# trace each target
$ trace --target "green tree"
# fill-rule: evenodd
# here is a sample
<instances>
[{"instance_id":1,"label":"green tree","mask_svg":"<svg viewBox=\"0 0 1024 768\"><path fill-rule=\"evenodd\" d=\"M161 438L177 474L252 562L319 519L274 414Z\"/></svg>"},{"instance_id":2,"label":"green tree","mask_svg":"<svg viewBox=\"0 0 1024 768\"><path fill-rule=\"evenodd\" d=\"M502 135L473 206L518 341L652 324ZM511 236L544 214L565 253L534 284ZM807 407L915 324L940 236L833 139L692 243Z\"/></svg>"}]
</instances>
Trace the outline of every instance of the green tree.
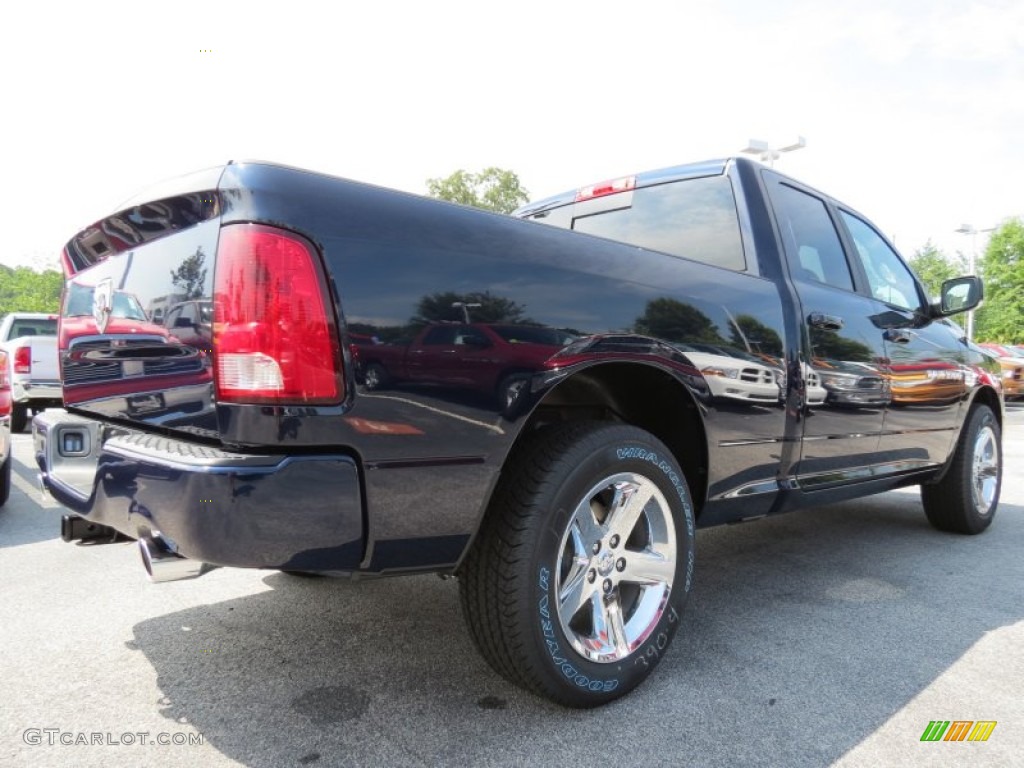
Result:
<instances>
[{"instance_id":1,"label":"green tree","mask_svg":"<svg viewBox=\"0 0 1024 768\"><path fill-rule=\"evenodd\" d=\"M185 258L176 270L171 271L172 283L177 286L188 300L203 297L207 271L204 265L206 256L200 245L195 253Z\"/></svg>"},{"instance_id":2,"label":"green tree","mask_svg":"<svg viewBox=\"0 0 1024 768\"><path fill-rule=\"evenodd\" d=\"M842 336L834 331L811 327L809 331L813 356L817 357L847 362L873 362L874 352L871 347L854 339Z\"/></svg>"},{"instance_id":3,"label":"green tree","mask_svg":"<svg viewBox=\"0 0 1024 768\"><path fill-rule=\"evenodd\" d=\"M514 172L495 167L489 167L478 173L469 172L459 169L446 178L427 179L428 194L432 197L460 204L508 214L529 200L528 192L523 188L518 177Z\"/></svg>"},{"instance_id":4,"label":"green tree","mask_svg":"<svg viewBox=\"0 0 1024 768\"><path fill-rule=\"evenodd\" d=\"M748 352L760 353L780 358L783 356L783 341L776 331L762 323L753 316L745 314L740 314L734 318L730 331L730 340L733 345Z\"/></svg>"},{"instance_id":5,"label":"green tree","mask_svg":"<svg viewBox=\"0 0 1024 768\"><path fill-rule=\"evenodd\" d=\"M55 313L59 311L61 293L64 282L61 273L54 270L39 272L27 267L10 268L0 264L0 316L13 312L46 312Z\"/></svg>"},{"instance_id":6,"label":"green tree","mask_svg":"<svg viewBox=\"0 0 1024 768\"><path fill-rule=\"evenodd\" d=\"M952 258L948 256L928 240L924 246L916 251L914 255L909 259L909 265L924 285L929 298L939 295L943 281L966 273L966 263L962 255L958 254Z\"/></svg>"},{"instance_id":7,"label":"green tree","mask_svg":"<svg viewBox=\"0 0 1024 768\"><path fill-rule=\"evenodd\" d=\"M489 323L532 324L535 322L524 316L525 307L512 300L492 294L488 291L467 293L443 292L427 295L421 298L417 306L417 315L410 320L411 325L419 326L434 322L455 321L463 321L468 315L470 322Z\"/></svg>"},{"instance_id":8,"label":"green tree","mask_svg":"<svg viewBox=\"0 0 1024 768\"><path fill-rule=\"evenodd\" d=\"M1006 343L1024 343L1024 222L1019 218L1012 218L1000 225L992 234L982 260L982 272L984 276L985 303L976 313L976 338Z\"/></svg>"}]
</instances>

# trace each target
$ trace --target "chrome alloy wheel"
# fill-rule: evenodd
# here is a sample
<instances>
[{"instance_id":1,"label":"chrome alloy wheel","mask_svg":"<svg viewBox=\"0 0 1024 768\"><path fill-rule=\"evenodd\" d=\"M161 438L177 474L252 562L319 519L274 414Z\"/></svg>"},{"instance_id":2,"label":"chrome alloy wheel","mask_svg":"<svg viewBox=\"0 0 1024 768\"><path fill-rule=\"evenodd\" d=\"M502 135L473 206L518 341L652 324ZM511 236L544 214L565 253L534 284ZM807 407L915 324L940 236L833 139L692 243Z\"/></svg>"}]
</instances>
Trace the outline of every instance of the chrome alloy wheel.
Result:
<instances>
[{"instance_id":1,"label":"chrome alloy wheel","mask_svg":"<svg viewBox=\"0 0 1024 768\"><path fill-rule=\"evenodd\" d=\"M649 478L633 473L618 473L594 485L578 504L562 537L556 566L558 605L557 612L563 631L576 651L592 662L609 663L625 659L648 638L666 610L676 569L676 535L671 509L661 490Z\"/></svg>"},{"instance_id":2,"label":"chrome alloy wheel","mask_svg":"<svg viewBox=\"0 0 1024 768\"><path fill-rule=\"evenodd\" d=\"M991 512L998 484L1000 456L998 443L993 429L986 425L979 430L974 442L973 455L973 463L971 471L971 480L974 504L978 513L985 516Z\"/></svg>"}]
</instances>

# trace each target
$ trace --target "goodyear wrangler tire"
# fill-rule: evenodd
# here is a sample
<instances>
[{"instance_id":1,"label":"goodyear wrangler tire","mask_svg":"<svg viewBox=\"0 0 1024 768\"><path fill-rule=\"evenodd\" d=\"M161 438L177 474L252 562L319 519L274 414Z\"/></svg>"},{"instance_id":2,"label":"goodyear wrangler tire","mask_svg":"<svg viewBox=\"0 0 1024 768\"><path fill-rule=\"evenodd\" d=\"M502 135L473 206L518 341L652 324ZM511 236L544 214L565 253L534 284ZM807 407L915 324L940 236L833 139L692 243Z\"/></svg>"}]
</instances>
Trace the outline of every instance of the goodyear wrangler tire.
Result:
<instances>
[{"instance_id":1,"label":"goodyear wrangler tire","mask_svg":"<svg viewBox=\"0 0 1024 768\"><path fill-rule=\"evenodd\" d=\"M694 523L692 501L682 472L667 448L649 433L631 426L601 422L569 422L548 427L526 437L504 471L478 536L460 572L460 600L474 642L490 665L509 680L567 707L593 707L612 701L640 684L663 657L678 626L692 581L694 560Z\"/></svg>"},{"instance_id":2,"label":"goodyear wrangler tire","mask_svg":"<svg viewBox=\"0 0 1024 768\"><path fill-rule=\"evenodd\" d=\"M950 466L942 480L937 483L921 486L922 503L931 526L943 531L967 534L979 534L988 528L994 518L1001 490L1002 458L1001 431L994 413L988 406L978 405L972 411L962 431Z\"/></svg>"}]
</instances>

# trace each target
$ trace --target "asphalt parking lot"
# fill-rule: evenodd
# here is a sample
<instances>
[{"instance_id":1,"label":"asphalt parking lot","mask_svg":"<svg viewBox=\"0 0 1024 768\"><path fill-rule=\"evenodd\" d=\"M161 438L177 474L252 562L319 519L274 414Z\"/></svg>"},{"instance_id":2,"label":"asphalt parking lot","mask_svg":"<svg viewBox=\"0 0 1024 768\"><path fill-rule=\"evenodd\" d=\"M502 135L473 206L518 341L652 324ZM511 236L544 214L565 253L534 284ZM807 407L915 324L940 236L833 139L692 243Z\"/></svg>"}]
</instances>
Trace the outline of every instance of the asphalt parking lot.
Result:
<instances>
[{"instance_id":1,"label":"asphalt parking lot","mask_svg":"<svg viewBox=\"0 0 1024 768\"><path fill-rule=\"evenodd\" d=\"M929 528L915 489L699 533L697 580L672 651L645 686L619 702L597 711L567 711L518 690L491 672L473 648L458 611L457 583L432 576L360 582L298 578L274 572L218 569L198 579L157 585L146 582L135 544L71 545L59 540L60 507L36 491L29 435L15 435L15 490L0 516L0 760L4 766L427 766L569 765L776 766L1006 766L1024 762L1024 410L1008 410L1003 497L994 527L980 537L952 536ZM996 721L986 742L921 742L921 735L932 720Z\"/></svg>"}]
</instances>

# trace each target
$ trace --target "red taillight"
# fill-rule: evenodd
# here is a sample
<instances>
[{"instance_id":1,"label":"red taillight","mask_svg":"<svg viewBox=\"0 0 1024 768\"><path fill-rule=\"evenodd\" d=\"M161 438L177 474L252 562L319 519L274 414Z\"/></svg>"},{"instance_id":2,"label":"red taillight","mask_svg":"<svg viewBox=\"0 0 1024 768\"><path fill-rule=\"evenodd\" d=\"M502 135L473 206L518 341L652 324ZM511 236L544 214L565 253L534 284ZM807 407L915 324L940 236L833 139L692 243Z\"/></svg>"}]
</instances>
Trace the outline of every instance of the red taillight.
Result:
<instances>
[{"instance_id":1,"label":"red taillight","mask_svg":"<svg viewBox=\"0 0 1024 768\"><path fill-rule=\"evenodd\" d=\"M238 224L222 228L216 259L213 328L216 390L220 402L253 403L292 403L323 404L340 402L344 392L339 373L341 357L333 315L314 249L305 239L289 232L262 225Z\"/></svg>"},{"instance_id":2,"label":"red taillight","mask_svg":"<svg viewBox=\"0 0 1024 768\"><path fill-rule=\"evenodd\" d=\"M575 200L579 202L594 198L631 190L635 188L636 182L636 177L632 176L599 183L580 189L577 193Z\"/></svg>"},{"instance_id":3,"label":"red taillight","mask_svg":"<svg viewBox=\"0 0 1024 768\"><path fill-rule=\"evenodd\" d=\"M31 348L26 346L16 348L14 355L14 373L27 374L31 373Z\"/></svg>"}]
</instances>

